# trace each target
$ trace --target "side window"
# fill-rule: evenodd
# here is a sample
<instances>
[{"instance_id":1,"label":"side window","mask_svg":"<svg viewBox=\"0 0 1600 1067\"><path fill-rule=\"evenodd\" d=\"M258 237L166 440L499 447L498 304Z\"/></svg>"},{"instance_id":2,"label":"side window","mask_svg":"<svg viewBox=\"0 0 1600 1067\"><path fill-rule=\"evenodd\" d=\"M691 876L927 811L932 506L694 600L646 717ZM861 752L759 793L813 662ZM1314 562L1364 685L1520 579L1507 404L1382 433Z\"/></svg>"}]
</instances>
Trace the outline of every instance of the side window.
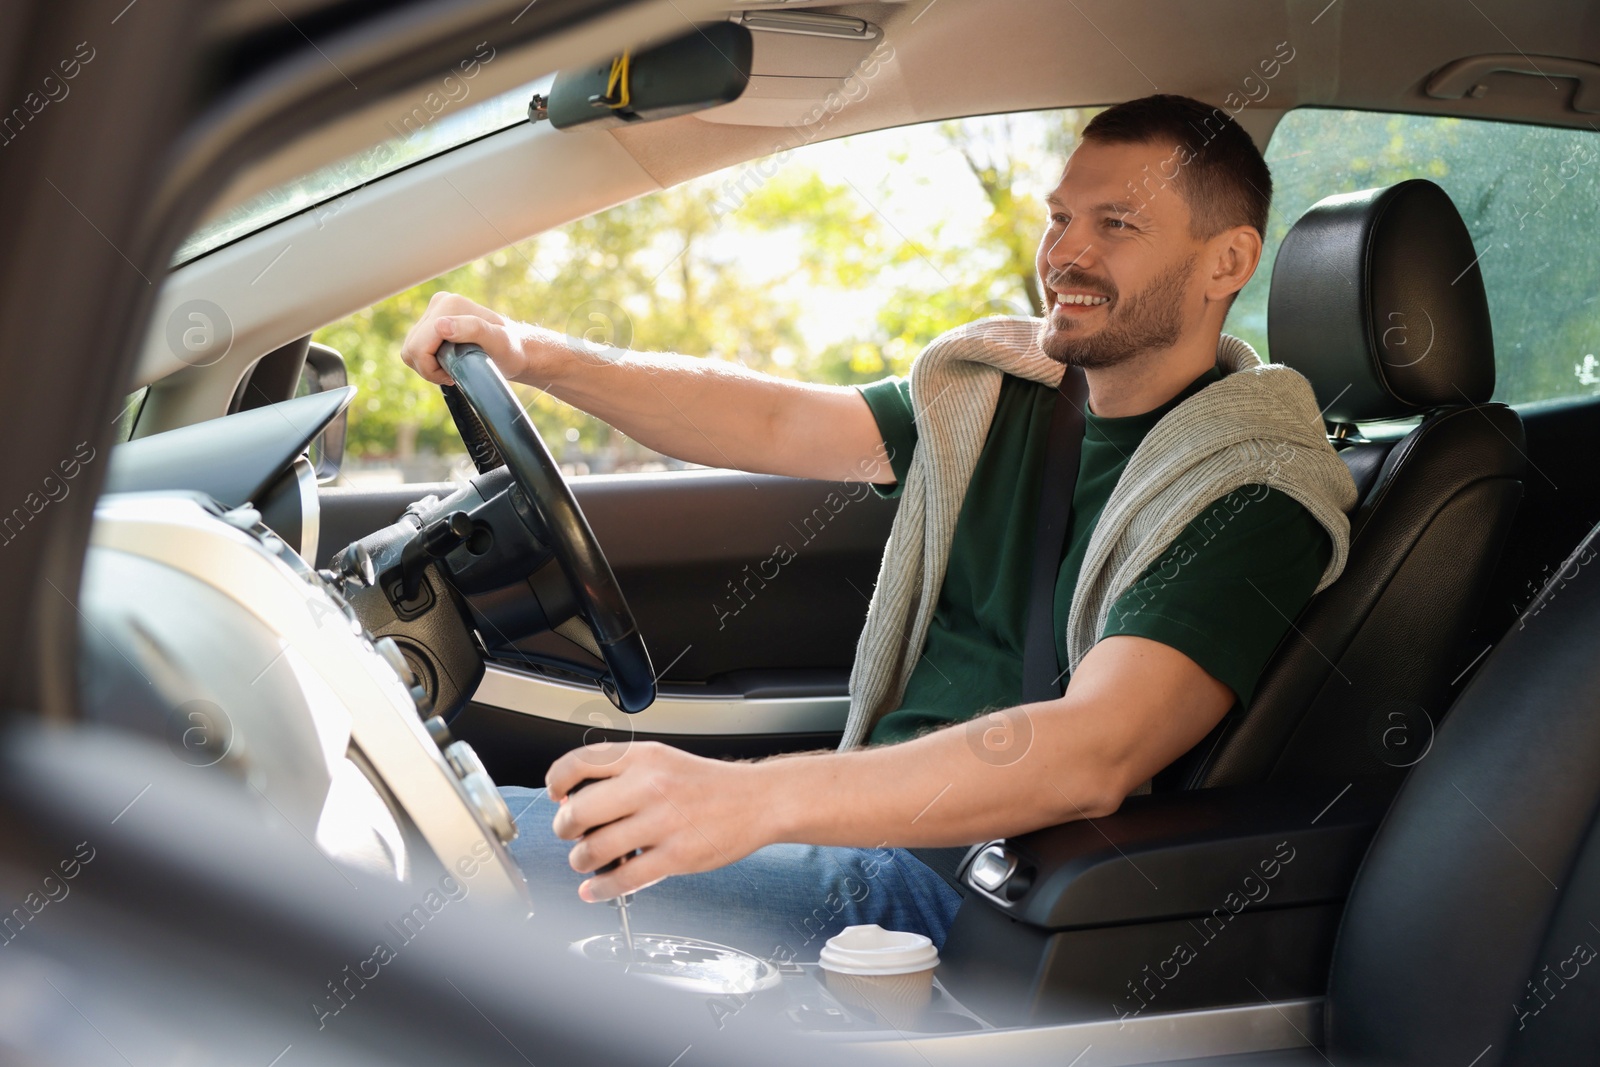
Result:
<instances>
[{"instance_id":1,"label":"side window","mask_svg":"<svg viewBox=\"0 0 1600 1067\"><path fill-rule=\"evenodd\" d=\"M126 396L116 421L116 442L121 443L127 442L131 437L144 403L150 387L145 386Z\"/></svg>"},{"instance_id":2,"label":"side window","mask_svg":"<svg viewBox=\"0 0 1600 1067\"><path fill-rule=\"evenodd\" d=\"M438 390L415 377L398 359L398 346L435 291L453 290L512 317L599 342L732 360L766 372L829 384L863 382L905 371L919 348L948 328L991 314L1037 314L1039 294L1032 261L1045 218L1044 201L1091 110L1065 110L926 124L809 145L775 146L777 153L626 204L511 246L328 326L314 338L344 353L358 396L352 409L343 475L347 481L433 481L469 467ZM525 405L566 471L580 475L683 467L535 390L523 389Z\"/></svg>"},{"instance_id":3,"label":"side window","mask_svg":"<svg viewBox=\"0 0 1600 1067\"><path fill-rule=\"evenodd\" d=\"M1266 352L1267 291L1275 252L1291 224L1322 197L1420 177L1435 181L1451 195L1473 238L1490 305L1497 362L1496 400L1514 404L1557 398L1600 395L1600 244L1592 236L1600 232L1600 137L1593 132L1450 118L1301 108L1284 116L1265 154L1274 174L1274 203L1263 264L1235 304L1226 328Z\"/></svg>"}]
</instances>

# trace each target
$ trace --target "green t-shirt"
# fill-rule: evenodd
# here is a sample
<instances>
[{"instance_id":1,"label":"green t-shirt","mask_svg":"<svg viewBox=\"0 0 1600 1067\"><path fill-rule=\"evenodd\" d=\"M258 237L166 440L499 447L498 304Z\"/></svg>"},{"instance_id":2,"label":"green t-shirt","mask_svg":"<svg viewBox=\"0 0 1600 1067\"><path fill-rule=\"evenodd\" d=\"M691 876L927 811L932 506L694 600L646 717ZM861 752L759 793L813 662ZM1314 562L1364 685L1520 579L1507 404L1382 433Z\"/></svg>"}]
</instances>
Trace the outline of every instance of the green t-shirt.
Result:
<instances>
[{"instance_id":1,"label":"green t-shirt","mask_svg":"<svg viewBox=\"0 0 1600 1067\"><path fill-rule=\"evenodd\" d=\"M870 743L895 743L990 710L1019 705L1032 553L1047 433L1057 395L1054 389L1006 374L986 441L969 484L953 537L949 563L921 657L913 670L900 706L876 724ZM1312 594L1331 556L1331 541L1322 526L1294 499L1262 484L1230 492L1203 511L1113 606L1103 636L1130 634L1161 642L1182 652L1233 690L1239 706L1247 705L1266 661ZM1105 419L1088 412L1068 536L1054 601L1057 662L1065 669L1066 620L1089 538L1128 459L1160 418L1188 396L1221 377L1213 368L1166 404L1146 414ZM880 492L895 497L907 474L917 438L907 379L894 377L859 387L878 424L898 483Z\"/></svg>"}]
</instances>

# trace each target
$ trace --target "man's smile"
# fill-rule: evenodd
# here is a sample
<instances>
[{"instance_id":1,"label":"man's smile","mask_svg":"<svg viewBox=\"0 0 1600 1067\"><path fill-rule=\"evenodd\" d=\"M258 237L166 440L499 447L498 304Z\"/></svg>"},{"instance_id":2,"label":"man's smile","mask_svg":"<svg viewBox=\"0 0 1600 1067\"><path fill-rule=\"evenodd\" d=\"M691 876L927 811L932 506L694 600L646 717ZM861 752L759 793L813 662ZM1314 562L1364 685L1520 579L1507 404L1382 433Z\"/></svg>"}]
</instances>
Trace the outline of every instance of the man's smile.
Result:
<instances>
[{"instance_id":1,"label":"man's smile","mask_svg":"<svg viewBox=\"0 0 1600 1067\"><path fill-rule=\"evenodd\" d=\"M1110 303L1111 297L1085 290L1074 289L1062 291L1049 290L1051 302L1050 318L1058 317L1072 319L1088 316L1098 309L1106 307Z\"/></svg>"}]
</instances>

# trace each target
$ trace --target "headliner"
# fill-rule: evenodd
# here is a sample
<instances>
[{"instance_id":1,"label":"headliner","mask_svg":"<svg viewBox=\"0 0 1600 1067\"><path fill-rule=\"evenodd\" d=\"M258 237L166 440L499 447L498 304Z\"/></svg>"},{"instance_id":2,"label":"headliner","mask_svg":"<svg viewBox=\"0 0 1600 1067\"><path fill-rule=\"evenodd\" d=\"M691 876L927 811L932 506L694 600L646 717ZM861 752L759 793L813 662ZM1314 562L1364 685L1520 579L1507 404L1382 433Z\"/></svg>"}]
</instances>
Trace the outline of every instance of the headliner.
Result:
<instances>
[{"instance_id":1,"label":"headliner","mask_svg":"<svg viewBox=\"0 0 1600 1067\"><path fill-rule=\"evenodd\" d=\"M1576 81L1556 76L1497 74L1484 98L1434 99L1423 90L1431 74L1456 59L1483 54L1512 54L1545 71L1549 57L1600 63L1600 3L1570 0L1210 0L886 0L871 3L829 4L803 0L783 10L811 9L852 15L880 25L895 54L865 94L826 125L826 138L919 122L1012 111L1107 104L1159 91L1181 93L1223 106L1286 40L1295 54L1269 86L1269 95L1238 112L1239 120L1263 147L1284 110L1305 105L1444 114L1600 129L1600 117L1570 110ZM780 126L737 125L690 115L613 131L613 136L661 185L670 185L740 162L764 156L806 135ZM394 97L374 103L332 129L310 131L297 143L249 168L211 210L214 214L269 186L376 143L393 132L374 118L393 111ZM752 5L675 0L665 15L644 20L643 34L679 33L688 16L707 17ZM514 70L519 59L508 54L490 80L505 89L550 72L545 67ZM818 103L834 82L819 79ZM1600 94L1600 66L1589 89Z\"/></svg>"}]
</instances>

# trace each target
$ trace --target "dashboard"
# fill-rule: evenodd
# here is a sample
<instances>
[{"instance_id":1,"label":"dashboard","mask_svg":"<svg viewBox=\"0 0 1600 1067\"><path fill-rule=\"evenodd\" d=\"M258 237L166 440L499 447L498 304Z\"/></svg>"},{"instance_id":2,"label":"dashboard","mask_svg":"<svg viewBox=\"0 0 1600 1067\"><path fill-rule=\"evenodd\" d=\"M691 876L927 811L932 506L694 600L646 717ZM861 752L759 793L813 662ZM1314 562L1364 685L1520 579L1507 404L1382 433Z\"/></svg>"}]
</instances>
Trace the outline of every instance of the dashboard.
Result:
<instances>
[{"instance_id":1,"label":"dashboard","mask_svg":"<svg viewBox=\"0 0 1600 1067\"><path fill-rule=\"evenodd\" d=\"M79 606L84 625L79 687L91 718L163 736L175 757L201 773L230 775L257 800L264 819L285 822L332 862L405 883L431 884L447 873L482 901L532 911L527 884L504 846L517 833L511 815L471 745L451 738L392 639L373 638L345 598L358 578L317 572L248 505L225 507L204 493L164 490L107 494L97 506ZM300 538L314 535L314 515Z\"/></svg>"}]
</instances>

